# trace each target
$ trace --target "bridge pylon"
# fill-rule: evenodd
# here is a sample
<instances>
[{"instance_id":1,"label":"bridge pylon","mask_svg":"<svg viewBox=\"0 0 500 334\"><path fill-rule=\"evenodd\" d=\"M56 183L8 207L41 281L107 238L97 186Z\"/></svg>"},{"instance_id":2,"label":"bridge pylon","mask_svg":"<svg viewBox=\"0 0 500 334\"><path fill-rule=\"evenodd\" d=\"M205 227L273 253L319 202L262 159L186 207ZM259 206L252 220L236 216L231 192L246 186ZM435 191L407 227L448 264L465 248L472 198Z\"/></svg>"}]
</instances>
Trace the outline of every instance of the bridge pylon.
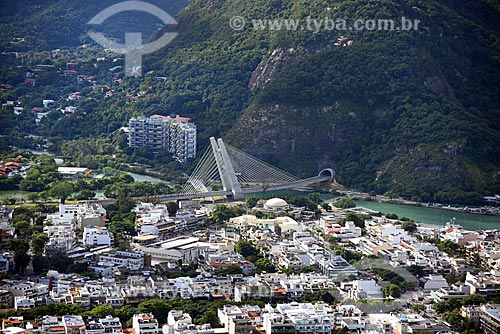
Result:
<instances>
[{"instance_id":1,"label":"bridge pylon","mask_svg":"<svg viewBox=\"0 0 500 334\"><path fill-rule=\"evenodd\" d=\"M221 180L224 191L231 191L233 199L237 200L244 199L244 194L235 172L231 161L225 145L222 139L217 140L211 136L210 141L215 158L216 163L217 167Z\"/></svg>"},{"instance_id":2,"label":"bridge pylon","mask_svg":"<svg viewBox=\"0 0 500 334\"><path fill-rule=\"evenodd\" d=\"M202 156L180 192L176 197L183 198L197 198L219 196L229 196L236 200L244 199L244 195L258 192L297 188L323 181L332 181L336 175L333 169L324 169L316 176L305 179L301 179L252 156L228 144L224 143L222 139L216 139L212 137L208 148Z\"/></svg>"}]
</instances>

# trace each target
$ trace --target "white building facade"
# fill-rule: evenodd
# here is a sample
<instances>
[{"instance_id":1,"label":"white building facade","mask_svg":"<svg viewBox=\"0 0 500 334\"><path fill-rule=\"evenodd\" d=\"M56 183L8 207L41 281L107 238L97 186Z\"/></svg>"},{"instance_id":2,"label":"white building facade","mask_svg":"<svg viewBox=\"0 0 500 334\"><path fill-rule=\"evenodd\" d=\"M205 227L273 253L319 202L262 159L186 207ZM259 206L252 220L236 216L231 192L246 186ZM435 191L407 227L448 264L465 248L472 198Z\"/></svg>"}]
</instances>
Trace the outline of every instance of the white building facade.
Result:
<instances>
[{"instance_id":1,"label":"white building facade","mask_svg":"<svg viewBox=\"0 0 500 334\"><path fill-rule=\"evenodd\" d=\"M153 152L157 152L162 149L172 153L174 158L180 162L185 162L187 159L196 157L196 148L197 134L196 125L190 122L190 118L175 116L177 117L154 115L149 118L142 116L131 118L129 122L129 136L128 141L129 147L137 148L144 147L149 147L153 149Z\"/></svg>"}]
</instances>

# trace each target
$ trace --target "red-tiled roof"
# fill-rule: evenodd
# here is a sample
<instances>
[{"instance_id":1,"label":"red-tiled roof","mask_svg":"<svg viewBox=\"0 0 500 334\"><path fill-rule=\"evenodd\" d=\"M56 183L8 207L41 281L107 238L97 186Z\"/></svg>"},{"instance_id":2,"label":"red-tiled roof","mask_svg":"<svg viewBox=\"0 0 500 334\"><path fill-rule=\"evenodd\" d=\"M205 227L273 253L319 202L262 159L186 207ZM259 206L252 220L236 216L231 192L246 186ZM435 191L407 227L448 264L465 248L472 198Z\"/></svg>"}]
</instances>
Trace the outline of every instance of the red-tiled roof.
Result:
<instances>
[{"instance_id":1,"label":"red-tiled roof","mask_svg":"<svg viewBox=\"0 0 500 334\"><path fill-rule=\"evenodd\" d=\"M413 247L402 241L400 243L401 246L408 249L413 250Z\"/></svg>"},{"instance_id":2,"label":"red-tiled roof","mask_svg":"<svg viewBox=\"0 0 500 334\"><path fill-rule=\"evenodd\" d=\"M248 312L248 316L251 318L259 318L260 316L257 312L253 311L249 311L251 312Z\"/></svg>"},{"instance_id":3,"label":"red-tiled roof","mask_svg":"<svg viewBox=\"0 0 500 334\"><path fill-rule=\"evenodd\" d=\"M50 331L52 332L59 331L64 331L65 329L65 327L63 326L53 326L55 327L50 327Z\"/></svg>"}]
</instances>

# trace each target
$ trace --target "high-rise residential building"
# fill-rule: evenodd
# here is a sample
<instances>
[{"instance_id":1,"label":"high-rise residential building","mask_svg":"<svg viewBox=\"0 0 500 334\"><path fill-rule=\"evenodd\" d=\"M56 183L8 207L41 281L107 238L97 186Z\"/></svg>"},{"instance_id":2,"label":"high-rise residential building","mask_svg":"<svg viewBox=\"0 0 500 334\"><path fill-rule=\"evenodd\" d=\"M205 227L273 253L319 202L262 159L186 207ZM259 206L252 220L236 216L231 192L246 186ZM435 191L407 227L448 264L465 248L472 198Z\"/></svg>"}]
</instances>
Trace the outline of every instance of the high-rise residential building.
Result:
<instances>
[{"instance_id":1,"label":"high-rise residential building","mask_svg":"<svg viewBox=\"0 0 500 334\"><path fill-rule=\"evenodd\" d=\"M196 154L196 139L197 134L195 124L190 122L190 118L181 117L177 116L175 117L156 115L149 117L142 116L131 118L129 122L129 147L135 148L146 147L151 147L155 153L163 149L171 153L175 159L180 162L184 162L189 158L195 158Z\"/></svg>"}]
</instances>

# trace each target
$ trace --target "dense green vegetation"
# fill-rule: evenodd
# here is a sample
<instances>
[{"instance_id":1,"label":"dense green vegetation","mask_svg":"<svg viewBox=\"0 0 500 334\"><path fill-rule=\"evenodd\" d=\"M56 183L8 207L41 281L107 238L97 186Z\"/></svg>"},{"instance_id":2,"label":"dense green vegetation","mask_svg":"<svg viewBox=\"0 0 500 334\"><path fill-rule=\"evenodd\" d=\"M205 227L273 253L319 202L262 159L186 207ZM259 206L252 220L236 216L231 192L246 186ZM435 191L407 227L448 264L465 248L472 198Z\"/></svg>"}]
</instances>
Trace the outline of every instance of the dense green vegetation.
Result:
<instances>
[{"instance_id":1,"label":"dense green vegetation","mask_svg":"<svg viewBox=\"0 0 500 334\"><path fill-rule=\"evenodd\" d=\"M156 195L169 194L176 190L163 182L154 183L150 182L135 182L133 176L110 167L104 167L107 163L99 162L96 167L103 166L102 170L95 171L96 175L101 173L104 177L95 178L91 175L81 175L70 177L64 176L57 171L57 166L52 156L42 155L23 158L23 163L28 163L32 165L24 178L17 174L11 178L0 176L0 190L19 190L27 192L26 198L33 203L41 201L56 200L63 203L67 200L90 200L96 197L96 190L102 190L104 195L109 198L117 198L121 195L131 197L152 197ZM85 164L87 155L82 157L74 155L78 162L71 161L66 165L89 166ZM169 170L169 175L173 178L177 177L175 171ZM77 146L78 141L71 144ZM101 155L101 160L106 157Z\"/></svg>"},{"instance_id":2,"label":"dense green vegetation","mask_svg":"<svg viewBox=\"0 0 500 334\"><path fill-rule=\"evenodd\" d=\"M244 239L240 239L235 246L235 251L244 256L248 260L254 264L257 272L271 272L271 273L276 271L276 269L269 259L263 256L263 254L250 242Z\"/></svg>"},{"instance_id":3,"label":"dense green vegetation","mask_svg":"<svg viewBox=\"0 0 500 334\"><path fill-rule=\"evenodd\" d=\"M13 217L11 224L15 231L15 239L10 240L9 244L3 246L14 253L15 265L14 272L18 274L24 274L27 267L31 262L34 273L43 273L50 269L65 273L80 273L88 271L86 263L76 263L64 254L55 254L49 257L43 256L43 251L49 238L43 231L43 223L48 214L57 211L57 207L43 204L38 204L31 207L22 206L14 208Z\"/></svg>"},{"instance_id":4,"label":"dense green vegetation","mask_svg":"<svg viewBox=\"0 0 500 334\"><path fill-rule=\"evenodd\" d=\"M318 203L319 205L322 201L320 198L320 194L315 192L314 193L310 193L306 196L294 196L288 199L287 200L288 203L299 207L303 207L307 210L312 211L319 215L321 212L318 208Z\"/></svg>"},{"instance_id":5,"label":"dense green vegetation","mask_svg":"<svg viewBox=\"0 0 500 334\"><path fill-rule=\"evenodd\" d=\"M208 223L222 224L228 222L230 218L237 217L247 212L243 207L237 206L216 205L208 218Z\"/></svg>"},{"instance_id":6,"label":"dense green vegetation","mask_svg":"<svg viewBox=\"0 0 500 334\"><path fill-rule=\"evenodd\" d=\"M460 308L463 306L479 305L484 304L488 301L485 297L477 295L473 295L460 299L450 299L449 301L437 303L433 306L436 311L437 312L443 315L444 320L451 324L454 329L460 332L465 332L473 334L478 333L472 320L461 316Z\"/></svg>"},{"instance_id":7,"label":"dense green vegetation","mask_svg":"<svg viewBox=\"0 0 500 334\"><path fill-rule=\"evenodd\" d=\"M256 98L232 133L232 139L240 145L279 163L293 167L301 156L316 157L307 160L312 167L330 157L336 168L339 182L345 185L372 188L381 192L391 189L408 198L444 201L454 203L477 202L477 191L498 190L498 181L494 176L498 167L498 147L499 139L495 108L498 104L499 85L485 83L500 73L494 58L498 51L498 25L466 14L460 7L446 2L447 8L436 1L425 1L401 3L386 1L364 7L365 1L336 3L336 15L347 17L397 17L396 11L403 12L405 17L420 18L424 25L424 29L407 34L377 32L351 34L353 46L326 50L315 45L320 51L308 53L300 60L285 68ZM498 9L489 3L468 1L468 12L487 13ZM298 16L312 13L317 3L297 5L293 14ZM295 43L314 43L298 33L288 33ZM277 151L272 149L270 139L281 148ZM477 60L477 51L485 56ZM315 39L327 38L326 34ZM485 143L493 143L497 148ZM463 19L462 14L471 20Z\"/></svg>"},{"instance_id":8,"label":"dense green vegetation","mask_svg":"<svg viewBox=\"0 0 500 334\"><path fill-rule=\"evenodd\" d=\"M399 298L401 295L401 289L398 285L390 283L383 287L382 291L385 297Z\"/></svg>"},{"instance_id":9,"label":"dense green vegetation","mask_svg":"<svg viewBox=\"0 0 500 334\"><path fill-rule=\"evenodd\" d=\"M78 1L46 0L35 1L22 0L14 2L4 2L0 8L0 26L3 32L0 39L0 44L2 51L21 50L28 50L51 51L58 48L81 46L82 40L88 43L92 40L83 33L92 29L105 32L109 36L123 40L124 32L142 32L144 41L150 39L162 25L161 21L153 15L128 11L115 14L98 27L86 24L90 19L106 8L119 2L114 0L91 0L83 2ZM161 1L153 0L148 2L159 7L171 15L175 15L178 11L187 5L190 1ZM15 40L15 38L24 38L24 41Z\"/></svg>"},{"instance_id":10,"label":"dense green vegetation","mask_svg":"<svg viewBox=\"0 0 500 334\"><path fill-rule=\"evenodd\" d=\"M343 209L356 207L356 203L355 202L351 197L341 197L336 201L332 204L336 207Z\"/></svg>"},{"instance_id":11,"label":"dense green vegetation","mask_svg":"<svg viewBox=\"0 0 500 334\"><path fill-rule=\"evenodd\" d=\"M344 226L345 222L350 221L354 222L355 226L356 226L363 229L365 228L365 220L367 220L371 219L371 216L366 214L357 214L352 212L348 212L345 217L339 223Z\"/></svg>"},{"instance_id":12,"label":"dense green vegetation","mask_svg":"<svg viewBox=\"0 0 500 334\"><path fill-rule=\"evenodd\" d=\"M419 31L322 31L317 34L306 31L261 31L248 28L236 33L228 27L229 17L242 14L247 19L325 17L325 8L332 5L324 1L263 0L250 2L216 0L210 3L195 0L177 16L179 36L163 50L144 58L144 78L123 78L123 70L108 71L124 62L94 46L79 47L87 28L84 23L111 2L88 3L43 1L36 5L23 1L10 3L0 9L0 27L6 32L0 40L1 50L25 52L21 57L4 53L0 76L11 88L0 92L1 101L19 100L27 110L15 118L9 109L0 110L0 135L0 148L6 149L8 145L35 146L44 140L24 138L26 133L49 137L49 148L78 156L78 163L94 166L117 163L114 153L128 160L148 164L151 157L175 170L175 163L144 152L131 152L117 131L132 115L157 113L166 114L176 113L190 117L198 124L201 151L205 148L209 137L225 135L230 142L251 153L301 176L310 175L325 166L334 166L340 184L384 193L389 190L399 196L425 201L480 204L482 195L500 192L499 164L500 148L499 120L500 88L498 1L468 0L458 3L446 0L372 1L335 1L335 17L350 19L393 19L398 22L401 16L421 22ZM49 97L62 102L73 91L85 97L76 102L77 114L64 117L59 111L52 111L36 126L29 110ZM125 13L101 28L119 36L125 31L157 28L157 21ZM78 73L96 76L95 86L59 74L74 60L79 62ZM55 66L35 73L36 86L24 84L26 73L39 64ZM79 139L84 143L88 138L106 145L90 145L91 150L85 152L83 143L78 144L80 150L72 150L72 144L62 140ZM168 3L174 14L186 2ZM341 35L353 45L335 45ZM11 37L25 37L25 42L12 41ZM57 56L48 51L61 47ZM112 90L114 95L105 98L104 93ZM96 62L104 54L107 60ZM152 23L139 29L145 21Z\"/></svg>"}]
</instances>

